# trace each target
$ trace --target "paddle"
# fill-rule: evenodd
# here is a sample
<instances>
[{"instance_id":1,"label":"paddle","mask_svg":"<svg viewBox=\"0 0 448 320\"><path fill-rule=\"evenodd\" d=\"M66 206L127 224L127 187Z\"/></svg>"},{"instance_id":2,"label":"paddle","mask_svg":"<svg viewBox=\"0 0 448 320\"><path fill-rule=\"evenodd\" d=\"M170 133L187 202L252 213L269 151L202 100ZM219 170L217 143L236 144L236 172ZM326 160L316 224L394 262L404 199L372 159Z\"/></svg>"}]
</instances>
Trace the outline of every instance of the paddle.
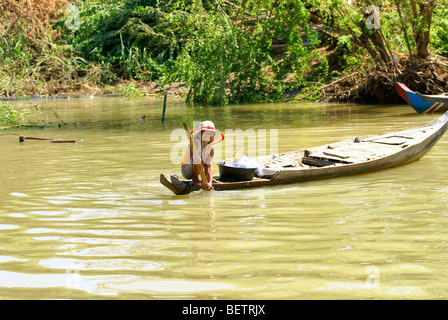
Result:
<instances>
[{"instance_id":1,"label":"paddle","mask_svg":"<svg viewBox=\"0 0 448 320\"><path fill-rule=\"evenodd\" d=\"M184 121L183 126L186 131L188 139L189 137L190 147L191 149L194 154L195 155L200 159L201 159L197 153L197 151L194 145L193 139L187 124ZM202 162L199 166L199 172L201 176L202 182L207 189L209 186L208 182L206 178L205 173L203 169Z\"/></svg>"}]
</instances>

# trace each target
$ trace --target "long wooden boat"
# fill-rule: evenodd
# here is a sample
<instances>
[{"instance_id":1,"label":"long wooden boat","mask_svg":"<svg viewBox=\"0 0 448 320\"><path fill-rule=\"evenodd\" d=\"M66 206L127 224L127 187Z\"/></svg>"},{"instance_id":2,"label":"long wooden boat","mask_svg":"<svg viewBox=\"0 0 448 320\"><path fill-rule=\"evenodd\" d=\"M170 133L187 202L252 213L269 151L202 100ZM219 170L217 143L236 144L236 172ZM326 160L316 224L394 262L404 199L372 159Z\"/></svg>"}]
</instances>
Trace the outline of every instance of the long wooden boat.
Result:
<instances>
[{"instance_id":1,"label":"long wooden boat","mask_svg":"<svg viewBox=\"0 0 448 320\"><path fill-rule=\"evenodd\" d=\"M419 113L430 113L436 111L441 111L446 112L448 109L448 96L440 95L425 95L418 92L415 92L410 89L403 83L397 82L396 85L396 89L400 96L411 106Z\"/></svg>"},{"instance_id":2,"label":"long wooden boat","mask_svg":"<svg viewBox=\"0 0 448 320\"><path fill-rule=\"evenodd\" d=\"M448 126L448 111L442 116L423 126L402 131L381 135L360 136L355 138L308 149L289 152L261 157L254 159L263 166L263 173L261 177L256 177L250 181L222 181L213 185L215 190L227 190L260 187L320 179L365 173L400 166L418 160L431 149L447 130ZM185 194L201 189L201 187L193 184L189 181L181 181L174 175L161 174L159 181L176 195Z\"/></svg>"}]
</instances>

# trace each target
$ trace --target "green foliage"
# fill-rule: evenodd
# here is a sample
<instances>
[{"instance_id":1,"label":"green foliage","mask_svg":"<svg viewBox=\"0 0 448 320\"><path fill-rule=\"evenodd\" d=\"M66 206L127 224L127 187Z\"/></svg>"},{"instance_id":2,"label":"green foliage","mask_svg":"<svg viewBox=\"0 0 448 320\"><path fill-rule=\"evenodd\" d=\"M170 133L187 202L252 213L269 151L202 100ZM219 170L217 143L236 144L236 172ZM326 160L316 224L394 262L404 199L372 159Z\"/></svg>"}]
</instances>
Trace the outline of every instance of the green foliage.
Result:
<instances>
[{"instance_id":1,"label":"green foliage","mask_svg":"<svg viewBox=\"0 0 448 320\"><path fill-rule=\"evenodd\" d=\"M285 88L281 78L287 74L293 79L289 86L298 87L307 82L306 75L316 62L322 62L319 69L325 78L327 68L326 63L318 55L315 49L318 42L317 33L309 29L308 12L301 1L293 0L272 1L248 0L231 2L222 0L208 1L190 0L192 1L174 0L168 2L122 0L96 1L84 2L84 7L81 11L81 26L67 40L89 60L109 65L119 77L143 80L156 80L164 84L172 82L184 82L191 88L186 99L195 103L222 104L277 99L282 95ZM288 54L280 60L272 55L272 39L281 38L285 40ZM251 26L253 31L247 31Z\"/></svg>"},{"instance_id":2,"label":"green foliage","mask_svg":"<svg viewBox=\"0 0 448 320\"><path fill-rule=\"evenodd\" d=\"M136 99L143 96L141 90L135 87L135 83L131 83L133 84L125 86L123 85L119 85L118 88L123 95L126 101L127 100L131 100Z\"/></svg>"},{"instance_id":3,"label":"green foliage","mask_svg":"<svg viewBox=\"0 0 448 320\"><path fill-rule=\"evenodd\" d=\"M55 121L61 123L65 123L60 117L55 111L50 109L53 114L53 119L49 119L48 116L44 116L44 109L48 109L46 101L42 101L37 104L31 100L28 100L28 106L21 107L19 112L8 102L0 101L0 124L6 124L11 126L22 125L33 125L45 123L49 123Z\"/></svg>"},{"instance_id":4,"label":"green foliage","mask_svg":"<svg viewBox=\"0 0 448 320\"><path fill-rule=\"evenodd\" d=\"M440 0L420 2L414 0L329 0L108 0L77 0L80 10L79 29L71 30L65 26L64 7L59 14L60 20L54 24L34 26L20 15L16 21L0 13L0 94L11 95L44 94L62 89L81 88L83 83L114 84L118 80L156 81L163 85L178 81L189 87L188 101L216 105L281 99L286 89L297 89L314 93L319 85L341 74L366 69L372 62L390 67L394 54L424 55L427 31L431 30L430 50L448 57L448 12L446 4ZM381 29L368 29L366 24L368 5L377 5L380 10ZM331 61L317 51L322 38L337 47ZM117 87L128 100L142 95L134 85ZM430 17L424 5L439 3ZM312 24L317 24L334 37L330 40ZM284 46L280 54L273 49Z\"/></svg>"},{"instance_id":5,"label":"green foliage","mask_svg":"<svg viewBox=\"0 0 448 320\"><path fill-rule=\"evenodd\" d=\"M442 6L437 7L434 13L437 18L434 21L431 30L431 35L433 40L431 45L435 52L438 54L448 57L448 8L445 4L444 6L440 5Z\"/></svg>"},{"instance_id":6,"label":"green foliage","mask_svg":"<svg viewBox=\"0 0 448 320\"><path fill-rule=\"evenodd\" d=\"M180 55L174 62L173 66L165 78L163 82L186 81L190 88L187 99L194 102L212 104L221 104L262 100L268 93L272 92L269 87L274 81L265 76L267 64L271 59L268 54L260 48L260 44L248 34L229 21L228 16L221 11L213 12L207 12L201 7L197 7L195 15L190 17L192 23L197 23L195 32L191 35L194 40L186 42Z\"/></svg>"},{"instance_id":7,"label":"green foliage","mask_svg":"<svg viewBox=\"0 0 448 320\"><path fill-rule=\"evenodd\" d=\"M11 104L1 101L0 102L0 123L5 124L17 124L19 120L19 114L14 108Z\"/></svg>"},{"instance_id":8,"label":"green foliage","mask_svg":"<svg viewBox=\"0 0 448 320\"><path fill-rule=\"evenodd\" d=\"M238 9L225 11L219 3L214 10L207 11L200 5L194 10L199 17L193 19L201 22L193 38L202 41L188 41L180 56L176 61L173 68L174 72L166 78L167 82L174 79L187 81L191 89L188 97L191 101L218 104L279 99L283 94L285 87L282 77L288 73L293 76L291 86L297 87L305 83L305 76L310 69L317 56L315 48L318 42L316 36L308 27L308 14L302 1L243 1ZM272 41L281 37L285 39L288 54L281 59L277 59L271 54L272 48ZM248 32L245 19L252 22L252 33ZM239 16L240 20L230 18ZM305 45L303 37L308 41Z\"/></svg>"},{"instance_id":9,"label":"green foliage","mask_svg":"<svg viewBox=\"0 0 448 320\"><path fill-rule=\"evenodd\" d=\"M446 4L436 5L443 1L434 0L422 2L414 0L361 0L348 2L340 0L326 0L320 1L308 0L308 5L318 11L324 24L328 25L343 34L338 40L338 44L345 44L350 51L362 48L367 51L375 63L387 64L392 61L394 52L408 55L411 59L415 57L426 58L428 54L429 36L429 31L432 27L433 45L437 50L441 51L448 42L446 35L447 18ZM379 19L371 12L367 13L366 9L374 4L379 10ZM379 26L370 29L367 22L378 20Z\"/></svg>"},{"instance_id":10,"label":"green foliage","mask_svg":"<svg viewBox=\"0 0 448 320\"><path fill-rule=\"evenodd\" d=\"M151 80L156 79L163 70L162 64L178 53L177 48L173 40L180 28L177 23L182 21L170 19L170 15L157 5L157 1L137 1L127 0L95 1L85 2L80 17L80 28L67 37L67 41L91 61L99 63L107 63L119 77L123 77L128 79Z\"/></svg>"}]
</instances>

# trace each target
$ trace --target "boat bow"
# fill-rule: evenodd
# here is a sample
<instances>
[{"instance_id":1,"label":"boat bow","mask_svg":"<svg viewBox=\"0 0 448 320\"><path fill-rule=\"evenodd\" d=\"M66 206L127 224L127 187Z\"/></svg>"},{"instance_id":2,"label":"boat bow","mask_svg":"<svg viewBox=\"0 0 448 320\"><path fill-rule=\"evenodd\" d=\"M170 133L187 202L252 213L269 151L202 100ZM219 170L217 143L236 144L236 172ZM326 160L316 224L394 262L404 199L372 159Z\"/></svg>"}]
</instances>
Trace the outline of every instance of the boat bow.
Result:
<instances>
[{"instance_id":1,"label":"boat bow","mask_svg":"<svg viewBox=\"0 0 448 320\"><path fill-rule=\"evenodd\" d=\"M405 101L419 113L430 113L439 110L445 110L445 107L448 106L448 96L438 95L426 95L415 92L410 89L403 83L397 82L396 87L397 92Z\"/></svg>"}]
</instances>

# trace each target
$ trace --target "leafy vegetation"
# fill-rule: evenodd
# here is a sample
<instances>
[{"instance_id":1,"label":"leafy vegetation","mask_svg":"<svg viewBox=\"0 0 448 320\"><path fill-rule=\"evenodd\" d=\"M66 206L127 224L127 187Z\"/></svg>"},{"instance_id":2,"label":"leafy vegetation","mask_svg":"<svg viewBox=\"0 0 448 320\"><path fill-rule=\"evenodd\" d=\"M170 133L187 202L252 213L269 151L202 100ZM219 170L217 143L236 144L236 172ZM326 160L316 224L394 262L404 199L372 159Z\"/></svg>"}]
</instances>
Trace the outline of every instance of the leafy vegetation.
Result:
<instances>
[{"instance_id":1,"label":"leafy vegetation","mask_svg":"<svg viewBox=\"0 0 448 320\"><path fill-rule=\"evenodd\" d=\"M273 1L243 1L239 6L237 1L172 1L162 4L145 1L114 0L109 2L93 1L82 12L81 18L83 22L69 39L70 43L90 60L99 63L107 63L118 77L146 80L156 80L164 84L180 81L190 88L187 99L196 102L215 104L220 104L249 101L256 101L279 98L284 92L284 83L282 79L288 72L291 80L289 85L297 87L306 84L305 74L311 67L311 63L320 58L316 50L318 43L316 32L309 28L307 11L303 2L293 0ZM279 59L271 54L273 43L281 37L289 53Z\"/></svg>"},{"instance_id":2,"label":"leafy vegetation","mask_svg":"<svg viewBox=\"0 0 448 320\"><path fill-rule=\"evenodd\" d=\"M134 83L130 84L132 85L118 85L118 88L121 93L122 93L125 100L130 100L135 99L142 96L142 93L140 89L136 88Z\"/></svg>"},{"instance_id":3,"label":"leafy vegetation","mask_svg":"<svg viewBox=\"0 0 448 320\"><path fill-rule=\"evenodd\" d=\"M0 124L17 124L19 119L19 113L15 110L11 104L3 102L0 102Z\"/></svg>"},{"instance_id":4,"label":"leafy vegetation","mask_svg":"<svg viewBox=\"0 0 448 320\"><path fill-rule=\"evenodd\" d=\"M327 98L331 83L353 87L353 83L342 79L362 80L379 71L407 79L406 70L410 65L420 65L434 54L448 57L448 12L446 3L441 0L321 0L171 0L167 1L147 0L79 0L71 3L67 0L28 1L6 0L0 3L0 31L1 35L0 58L4 62L0 67L0 94L8 96L39 94L66 94L76 92L101 93L112 88L130 98L142 94L136 83L155 82L161 87L175 83L188 88L187 100L196 103L219 104L279 100L289 92L305 99ZM374 4L379 11L365 11ZM133 85L123 85L121 81L134 81ZM371 83L361 84L357 87L370 87ZM351 97L338 95L340 101ZM393 82L382 78L378 82ZM432 80L436 84L445 80Z\"/></svg>"},{"instance_id":5,"label":"leafy vegetation","mask_svg":"<svg viewBox=\"0 0 448 320\"><path fill-rule=\"evenodd\" d=\"M17 126L32 126L36 125L38 126L43 124L50 125L50 121L44 114L44 109L48 108L46 102L42 101L37 104L29 100L29 105L24 107L19 111L16 110L10 102L0 101L0 125L9 125L6 127L1 127L0 129L10 128L8 126L16 127ZM60 124L65 123L53 109L53 120Z\"/></svg>"}]
</instances>

